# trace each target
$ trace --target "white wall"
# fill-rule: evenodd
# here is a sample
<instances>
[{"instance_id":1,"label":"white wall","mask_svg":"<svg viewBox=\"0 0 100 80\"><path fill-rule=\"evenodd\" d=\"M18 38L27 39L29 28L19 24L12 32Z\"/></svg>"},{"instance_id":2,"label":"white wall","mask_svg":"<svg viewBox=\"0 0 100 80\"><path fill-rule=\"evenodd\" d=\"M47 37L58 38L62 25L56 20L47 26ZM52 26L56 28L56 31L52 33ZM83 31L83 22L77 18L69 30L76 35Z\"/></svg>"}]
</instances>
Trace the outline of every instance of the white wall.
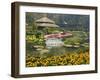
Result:
<instances>
[{"instance_id":1,"label":"white wall","mask_svg":"<svg viewBox=\"0 0 100 80\"><path fill-rule=\"evenodd\" d=\"M11 2L16 1L24 1L35 2L48 3L63 4L70 4L83 5L94 6L98 6L99 10L100 8L100 0L0 0L1 1L0 4L0 80L17 80L14 78L10 77L10 69L11 65L10 67L11 63L10 65L11 61L10 63L11 55L11 47L10 49L11 45ZM88 74L74 75L58 76L45 77L33 78L27 78L26 79L24 78L18 80L33 80L31 79L38 80L99 80L100 78L100 58L99 60L100 54L99 55L100 50L99 49L98 54L98 66L99 70L97 74ZM100 15L98 15L98 35L100 32L100 26L99 28L100 24L99 22L100 20ZM100 37L98 37L98 41L100 41ZM97 47L100 47L100 42L98 42L99 46ZM100 14L100 11L98 11L99 13L97 14Z\"/></svg>"}]
</instances>

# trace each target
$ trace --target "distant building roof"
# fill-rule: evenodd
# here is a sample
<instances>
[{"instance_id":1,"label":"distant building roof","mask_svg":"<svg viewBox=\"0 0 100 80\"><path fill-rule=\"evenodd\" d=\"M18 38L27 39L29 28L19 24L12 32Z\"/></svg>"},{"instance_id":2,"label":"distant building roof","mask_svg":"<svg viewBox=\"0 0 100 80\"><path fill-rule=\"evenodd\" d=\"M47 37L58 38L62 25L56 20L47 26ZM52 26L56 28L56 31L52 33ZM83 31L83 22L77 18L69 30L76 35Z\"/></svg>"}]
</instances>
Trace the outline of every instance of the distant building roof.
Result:
<instances>
[{"instance_id":1,"label":"distant building roof","mask_svg":"<svg viewBox=\"0 0 100 80\"><path fill-rule=\"evenodd\" d=\"M37 24L37 26L42 27L58 27L60 26L56 25L54 21L46 17L43 17L35 21Z\"/></svg>"},{"instance_id":2,"label":"distant building roof","mask_svg":"<svg viewBox=\"0 0 100 80\"><path fill-rule=\"evenodd\" d=\"M55 24L56 23L52 20L46 17L43 17L41 18L37 20L36 19L36 23L42 23L40 22L49 23Z\"/></svg>"},{"instance_id":3,"label":"distant building roof","mask_svg":"<svg viewBox=\"0 0 100 80\"><path fill-rule=\"evenodd\" d=\"M55 24L43 23L38 23L37 26L44 27L59 27L59 26Z\"/></svg>"}]
</instances>

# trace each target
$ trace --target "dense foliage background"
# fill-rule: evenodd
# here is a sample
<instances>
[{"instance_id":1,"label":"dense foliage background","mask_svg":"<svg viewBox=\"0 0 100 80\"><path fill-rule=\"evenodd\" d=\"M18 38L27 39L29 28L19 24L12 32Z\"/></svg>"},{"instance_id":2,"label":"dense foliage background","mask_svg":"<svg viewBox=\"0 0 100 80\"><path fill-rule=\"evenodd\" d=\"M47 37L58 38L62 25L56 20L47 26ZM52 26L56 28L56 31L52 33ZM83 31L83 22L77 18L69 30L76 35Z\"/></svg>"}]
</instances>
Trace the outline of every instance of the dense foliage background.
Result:
<instances>
[{"instance_id":1,"label":"dense foliage background","mask_svg":"<svg viewBox=\"0 0 100 80\"><path fill-rule=\"evenodd\" d=\"M27 12L26 15L26 23L29 23L27 24L32 25L33 21L34 21L46 15L46 16L52 20L53 20L57 23L56 24L63 28L67 30L74 30L83 31L87 31L88 33L89 29L89 17L91 16L87 15L80 15L66 14L59 14L45 13L46 14L40 13L34 13L34 14L30 12Z\"/></svg>"}]
</instances>

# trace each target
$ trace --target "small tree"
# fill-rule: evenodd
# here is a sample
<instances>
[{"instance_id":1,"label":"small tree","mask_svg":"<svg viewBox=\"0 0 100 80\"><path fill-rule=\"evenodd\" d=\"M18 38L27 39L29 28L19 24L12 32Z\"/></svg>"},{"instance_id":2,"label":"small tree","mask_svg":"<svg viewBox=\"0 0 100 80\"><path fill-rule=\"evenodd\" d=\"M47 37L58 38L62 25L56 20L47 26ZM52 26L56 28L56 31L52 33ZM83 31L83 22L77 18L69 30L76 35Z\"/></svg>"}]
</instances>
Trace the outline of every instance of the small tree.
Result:
<instances>
[{"instance_id":1,"label":"small tree","mask_svg":"<svg viewBox=\"0 0 100 80\"><path fill-rule=\"evenodd\" d=\"M37 31L37 26L35 22L33 22L32 27L33 32L36 31Z\"/></svg>"}]
</instances>

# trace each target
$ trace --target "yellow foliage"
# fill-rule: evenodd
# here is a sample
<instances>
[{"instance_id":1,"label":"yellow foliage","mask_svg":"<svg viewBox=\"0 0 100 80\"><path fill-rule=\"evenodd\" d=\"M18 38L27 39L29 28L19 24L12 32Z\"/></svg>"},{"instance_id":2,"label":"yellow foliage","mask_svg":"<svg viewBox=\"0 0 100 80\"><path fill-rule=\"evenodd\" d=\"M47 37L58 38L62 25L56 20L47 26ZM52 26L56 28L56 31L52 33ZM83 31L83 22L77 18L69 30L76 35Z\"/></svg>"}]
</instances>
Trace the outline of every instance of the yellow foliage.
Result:
<instances>
[{"instance_id":1,"label":"yellow foliage","mask_svg":"<svg viewBox=\"0 0 100 80\"><path fill-rule=\"evenodd\" d=\"M36 38L36 36L34 35L27 35L26 38L26 40L35 40Z\"/></svg>"},{"instance_id":2,"label":"yellow foliage","mask_svg":"<svg viewBox=\"0 0 100 80\"><path fill-rule=\"evenodd\" d=\"M55 66L68 65L78 65L85 64L89 64L90 62L89 52L84 52L86 53L76 53L64 54L56 56L46 57L48 58L42 58L40 57L36 58L28 54L26 57L26 66L29 67L45 66Z\"/></svg>"}]
</instances>

